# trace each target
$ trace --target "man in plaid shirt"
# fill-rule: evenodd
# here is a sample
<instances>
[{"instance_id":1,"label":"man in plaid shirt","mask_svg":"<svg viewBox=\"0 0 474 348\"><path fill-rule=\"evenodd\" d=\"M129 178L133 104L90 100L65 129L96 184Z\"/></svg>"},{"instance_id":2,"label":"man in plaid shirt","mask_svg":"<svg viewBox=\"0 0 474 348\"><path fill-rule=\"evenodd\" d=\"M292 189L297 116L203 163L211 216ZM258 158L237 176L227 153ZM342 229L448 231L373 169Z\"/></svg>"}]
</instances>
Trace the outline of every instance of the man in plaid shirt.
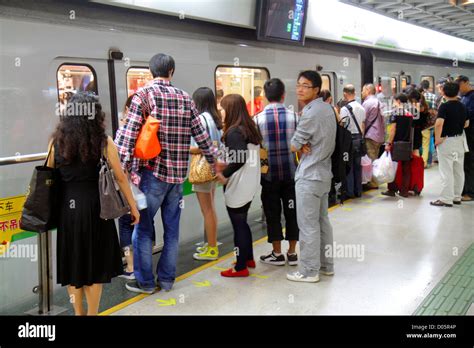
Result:
<instances>
[{"instance_id":1,"label":"man in plaid shirt","mask_svg":"<svg viewBox=\"0 0 474 348\"><path fill-rule=\"evenodd\" d=\"M213 146L207 133L199 121L199 115L190 96L185 92L171 85L170 81L176 68L172 57L164 54L156 54L150 61L150 70L154 78L151 83L137 91L130 106L126 124L117 135L116 142L123 169L127 171L137 170L141 177L139 188L146 196L148 208L141 211L140 222L135 228L132 239L134 254L134 272L136 280L125 284L129 291L144 293L153 293L156 287L152 267L152 242L154 230L154 217L160 207L164 231L164 245L157 268L157 281L160 288L167 291L171 290L175 279L178 251L179 229L182 195L182 184L185 180L188 168L190 141L192 135L209 163L214 166L214 156L217 151ZM150 160L138 160L133 158L136 141L141 128L145 121L144 115L150 115L160 121L158 136L162 150L158 156Z\"/></svg>"},{"instance_id":2,"label":"man in plaid shirt","mask_svg":"<svg viewBox=\"0 0 474 348\"><path fill-rule=\"evenodd\" d=\"M267 222L268 242L272 243L273 249L269 254L260 257L261 262L276 265L283 265L287 262L281 251L281 242L284 238L282 230L281 217L281 207L283 202L283 209L286 225L285 237L289 242L289 249L287 254L288 264L297 265L297 255L295 250L299 233L296 214L295 182L294 177L296 168L295 155L291 150L291 140L295 133L297 122L297 117L295 113L284 106L285 86L280 79L273 78L267 81L264 86L265 95L270 103L254 119L263 137L263 146L268 152L268 173L262 174L261 181L262 190L261 198Z\"/></svg>"}]
</instances>

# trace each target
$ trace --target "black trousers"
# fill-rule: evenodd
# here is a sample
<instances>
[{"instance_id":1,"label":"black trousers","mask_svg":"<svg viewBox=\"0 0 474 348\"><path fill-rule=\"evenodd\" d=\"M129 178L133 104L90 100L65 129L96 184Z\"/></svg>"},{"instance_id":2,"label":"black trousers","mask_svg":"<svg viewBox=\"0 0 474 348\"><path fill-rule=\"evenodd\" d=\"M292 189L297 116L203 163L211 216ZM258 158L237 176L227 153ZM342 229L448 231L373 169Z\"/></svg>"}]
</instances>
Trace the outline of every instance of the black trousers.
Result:
<instances>
[{"instance_id":1,"label":"black trousers","mask_svg":"<svg viewBox=\"0 0 474 348\"><path fill-rule=\"evenodd\" d=\"M295 180L279 181L268 181L263 178L262 177L261 182L262 189L261 194L261 198L266 219L268 238L268 242L280 241L284 239L288 240L293 240L297 241L299 237L299 231L297 223L296 209ZM285 225L286 229L284 238L283 235L281 220L282 205L285 218Z\"/></svg>"},{"instance_id":2,"label":"black trousers","mask_svg":"<svg viewBox=\"0 0 474 348\"><path fill-rule=\"evenodd\" d=\"M227 207L228 214L232 224L234 232L234 240L235 250L237 261L235 268L236 272L247 268L246 261L254 259L253 254L253 250L251 230L247 222L247 217L251 202L249 202L241 207L237 208L233 208Z\"/></svg>"},{"instance_id":3,"label":"black trousers","mask_svg":"<svg viewBox=\"0 0 474 348\"><path fill-rule=\"evenodd\" d=\"M464 162L465 183L464 184L463 195L468 195L474 199L474 124L472 124L466 129L465 129L467 141L469 148L469 152L465 153Z\"/></svg>"}]
</instances>

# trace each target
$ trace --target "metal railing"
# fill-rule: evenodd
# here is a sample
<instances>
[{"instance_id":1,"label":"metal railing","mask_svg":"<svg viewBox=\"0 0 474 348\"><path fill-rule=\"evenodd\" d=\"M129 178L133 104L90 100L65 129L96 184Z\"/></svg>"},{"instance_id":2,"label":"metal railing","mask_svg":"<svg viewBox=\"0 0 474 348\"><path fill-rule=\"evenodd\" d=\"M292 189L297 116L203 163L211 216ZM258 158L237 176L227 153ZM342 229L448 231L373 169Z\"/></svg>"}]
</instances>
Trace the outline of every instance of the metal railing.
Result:
<instances>
[{"instance_id":1,"label":"metal railing","mask_svg":"<svg viewBox=\"0 0 474 348\"><path fill-rule=\"evenodd\" d=\"M43 152L45 153L38 153L34 154L22 155L6 157L0 157L0 166L4 166L9 165L25 163L38 161L45 160L47 156L47 152Z\"/></svg>"}]
</instances>

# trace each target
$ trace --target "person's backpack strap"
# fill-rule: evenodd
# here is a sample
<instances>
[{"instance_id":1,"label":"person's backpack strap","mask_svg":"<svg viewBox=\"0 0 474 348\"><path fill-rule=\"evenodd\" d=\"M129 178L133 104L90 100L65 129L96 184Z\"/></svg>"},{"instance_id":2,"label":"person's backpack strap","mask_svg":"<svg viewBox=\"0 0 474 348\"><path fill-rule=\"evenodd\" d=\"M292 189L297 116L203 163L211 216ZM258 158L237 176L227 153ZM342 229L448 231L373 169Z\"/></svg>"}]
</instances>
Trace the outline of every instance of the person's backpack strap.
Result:
<instances>
[{"instance_id":1,"label":"person's backpack strap","mask_svg":"<svg viewBox=\"0 0 474 348\"><path fill-rule=\"evenodd\" d=\"M353 108L349 104L345 106L345 107L349 110L351 117L355 123L356 126L360 135L362 136L362 132L360 127L355 116L353 112Z\"/></svg>"}]
</instances>

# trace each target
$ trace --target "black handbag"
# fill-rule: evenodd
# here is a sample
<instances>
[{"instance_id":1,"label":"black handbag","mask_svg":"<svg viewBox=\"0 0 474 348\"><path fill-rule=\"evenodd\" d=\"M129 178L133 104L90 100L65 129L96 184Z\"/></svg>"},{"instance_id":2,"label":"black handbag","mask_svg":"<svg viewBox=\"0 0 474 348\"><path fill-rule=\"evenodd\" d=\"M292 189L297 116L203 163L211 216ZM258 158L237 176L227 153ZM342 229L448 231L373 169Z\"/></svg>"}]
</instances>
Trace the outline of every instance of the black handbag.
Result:
<instances>
[{"instance_id":1,"label":"black handbag","mask_svg":"<svg viewBox=\"0 0 474 348\"><path fill-rule=\"evenodd\" d=\"M352 107L348 104L348 105L344 106L349 110L351 117L355 123L356 126L359 133L360 134L354 135L352 137L353 149L354 153L361 157L365 156L367 153L367 149L365 139L363 135L360 127L353 112L353 111Z\"/></svg>"},{"instance_id":2,"label":"black handbag","mask_svg":"<svg viewBox=\"0 0 474 348\"><path fill-rule=\"evenodd\" d=\"M23 208L20 223L20 228L27 231L38 232L46 232L57 227L57 211L56 207L57 197L57 169L47 167L47 163L51 153L50 148L45 163L41 166L36 166L29 184L27 195Z\"/></svg>"},{"instance_id":3,"label":"black handbag","mask_svg":"<svg viewBox=\"0 0 474 348\"><path fill-rule=\"evenodd\" d=\"M410 141L396 141L393 143L393 147L391 155L393 161L410 161L412 157L413 149L413 144L414 130L412 126L410 126Z\"/></svg>"}]
</instances>

